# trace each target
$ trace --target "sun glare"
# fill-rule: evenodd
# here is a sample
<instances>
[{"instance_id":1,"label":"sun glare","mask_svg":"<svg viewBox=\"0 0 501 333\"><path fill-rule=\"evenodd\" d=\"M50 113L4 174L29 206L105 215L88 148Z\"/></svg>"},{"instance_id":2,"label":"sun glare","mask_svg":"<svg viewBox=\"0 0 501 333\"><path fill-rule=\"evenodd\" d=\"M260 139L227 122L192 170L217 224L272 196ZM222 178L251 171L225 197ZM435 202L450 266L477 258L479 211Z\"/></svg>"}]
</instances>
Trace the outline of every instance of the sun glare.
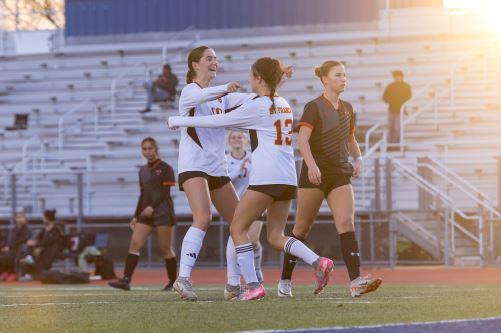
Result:
<instances>
[{"instance_id":1,"label":"sun glare","mask_svg":"<svg viewBox=\"0 0 501 333\"><path fill-rule=\"evenodd\" d=\"M444 0L443 4L444 8L452 11L463 12L471 11L475 14L479 16L480 20L485 23L489 30L501 32L501 1L497 0Z\"/></svg>"}]
</instances>

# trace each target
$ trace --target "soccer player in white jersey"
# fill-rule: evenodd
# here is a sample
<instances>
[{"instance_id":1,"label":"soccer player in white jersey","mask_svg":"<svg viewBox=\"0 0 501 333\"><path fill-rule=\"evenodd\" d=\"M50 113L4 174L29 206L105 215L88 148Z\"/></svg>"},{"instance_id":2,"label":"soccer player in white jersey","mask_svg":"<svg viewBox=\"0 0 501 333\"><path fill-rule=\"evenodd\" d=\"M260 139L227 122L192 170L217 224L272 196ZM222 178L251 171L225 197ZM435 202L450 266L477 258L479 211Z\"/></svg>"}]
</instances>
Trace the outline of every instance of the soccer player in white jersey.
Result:
<instances>
[{"instance_id":1,"label":"soccer player in white jersey","mask_svg":"<svg viewBox=\"0 0 501 333\"><path fill-rule=\"evenodd\" d=\"M252 66L249 75L249 80L253 90L258 95L230 113L206 117L169 117L169 127L174 128L184 126L242 128L249 129L252 153L252 162L253 168L250 175L249 186L238 205L230 227L231 237L235 244L239 267L247 285L246 291L237 298L242 301L262 299L266 294L263 285L258 282L255 272L253 256L253 248L248 236L248 231L252 223L267 210L267 237L270 244L276 249L299 257L314 267L316 279L315 294L321 293L327 282L334 265L330 259L320 257L295 238L283 236L291 204L291 200L295 198L297 181L292 144L293 113L285 98L274 96L284 73L279 61L274 58L259 58Z\"/></svg>"},{"instance_id":2,"label":"soccer player in white jersey","mask_svg":"<svg viewBox=\"0 0 501 333\"><path fill-rule=\"evenodd\" d=\"M182 128L179 149L178 172L178 180L180 188L186 194L193 216L193 223L184 237L181 250L179 274L174 284L174 288L184 300L197 300L197 296L192 287L190 280L191 272L200 251L205 234L212 219L211 208L211 202L220 214L228 223L232 220L238 201L238 197L228 175L224 144L225 138L225 128ZM251 94L233 93L241 86L234 82L218 86L210 87L211 81L216 77L218 63L215 51L206 46L201 46L192 50L188 56L188 70L186 80L187 84L182 90L179 102L179 111L181 117L198 116L209 116L223 114L255 96ZM227 258L228 275L233 276L239 271L233 242L229 236L227 253L234 255ZM237 285L233 290L225 291L225 298L233 298L239 294L241 288Z\"/></svg>"},{"instance_id":3,"label":"soccer player in white jersey","mask_svg":"<svg viewBox=\"0 0 501 333\"><path fill-rule=\"evenodd\" d=\"M228 136L228 142L231 149L230 153L227 154L228 166L228 173L240 199L241 198L249 186L249 178L252 166L250 152L246 150L247 138L245 133L239 131L231 130ZM263 282L263 276L261 267L262 259L262 247L260 243L260 238L263 222L257 219L251 226L249 230L249 237L254 249L254 261L257 277L259 282ZM239 285L240 275L236 276L228 276L228 284L233 285ZM227 254L227 256L231 256L231 254ZM227 272L230 273L231 269Z\"/></svg>"}]
</instances>

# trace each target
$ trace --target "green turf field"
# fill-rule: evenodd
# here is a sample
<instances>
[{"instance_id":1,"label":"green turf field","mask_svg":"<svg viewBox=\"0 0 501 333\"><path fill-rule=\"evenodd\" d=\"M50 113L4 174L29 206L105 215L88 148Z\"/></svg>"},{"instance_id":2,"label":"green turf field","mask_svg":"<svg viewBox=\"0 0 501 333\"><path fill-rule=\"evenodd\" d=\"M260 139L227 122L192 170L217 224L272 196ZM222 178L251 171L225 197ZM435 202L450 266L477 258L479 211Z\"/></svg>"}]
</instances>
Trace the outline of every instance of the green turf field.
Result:
<instances>
[{"instance_id":1,"label":"green turf field","mask_svg":"<svg viewBox=\"0 0 501 333\"><path fill-rule=\"evenodd\" d=\"M354 300L349 297L347 288L329 286L321 296L313 296L311 286L295 286L295 299L281 299L276 296L275 286L267 285L268 296L260 301L242 303L222 301L222 287L197 287L200 302L190 303L180 301L175 293L163 293L151 287L139 287L129 292L108 289L103 286L80 286L0 287L0 332L142 332L228 332L246 330L326 327L421 321L491 317L501 315L501 286L382 286L376 293Z\"/></svg>"}]
</instances>

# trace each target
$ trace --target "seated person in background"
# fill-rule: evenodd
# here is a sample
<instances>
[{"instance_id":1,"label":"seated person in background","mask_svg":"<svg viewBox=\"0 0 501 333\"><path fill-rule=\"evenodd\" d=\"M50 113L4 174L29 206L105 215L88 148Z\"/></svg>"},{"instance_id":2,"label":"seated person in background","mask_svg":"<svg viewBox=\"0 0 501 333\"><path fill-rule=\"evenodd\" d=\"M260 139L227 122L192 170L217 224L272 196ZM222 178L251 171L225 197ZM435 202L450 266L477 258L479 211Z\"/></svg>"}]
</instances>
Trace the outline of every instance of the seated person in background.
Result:
<instances>
[{"instance_id":1,"label":"seated person in background","mask_svg":"<svg viewBox=\"0 0 501 333\"><path fill-rule=\"evenodd\" d=\"M30 236L30 231L28 225L28 221L24 213L17 213L15 217L16 225L10 232L9 240L6 246L2 247L0 250L0 281L15 281L17 277L15 266L16 260L22 247L28 240Z\"/></svg>"},{"instance_id":2,"label":"seated person in background","mask_svg":"<svg viewBox=\"0 0 501 333\"><path fill-rule=\"evenodd\" d=\"M163 71L161 75L159 75L155 81L151 82L145 82L143 85L146 90L147 96L147 101L146 108L139 112L143 113L151 112L151 106L153 102L175 101L176 92L176 87L178 84L178 79L176 75L172 73L170 64L165 64L163 67Z\"/></svg>"},{"instance_id":3,"label":"seated person in background","mask_svg":"<svg viewBox=\"0 0 501 333\"><path fill-rule=\"evenodd\" d=\"M33 274L38 275L44 271L50 270L53 262L61 255L63 244L64 229L61 223L56 223L56 210L45 210L43 215L44 229L38 233L35 239L30 239L27 243L29 255L23 260L28 263L34 260L34 265L30 268ZM30 260L30 256L33 258Z\"/></svg>"}]
</instances>

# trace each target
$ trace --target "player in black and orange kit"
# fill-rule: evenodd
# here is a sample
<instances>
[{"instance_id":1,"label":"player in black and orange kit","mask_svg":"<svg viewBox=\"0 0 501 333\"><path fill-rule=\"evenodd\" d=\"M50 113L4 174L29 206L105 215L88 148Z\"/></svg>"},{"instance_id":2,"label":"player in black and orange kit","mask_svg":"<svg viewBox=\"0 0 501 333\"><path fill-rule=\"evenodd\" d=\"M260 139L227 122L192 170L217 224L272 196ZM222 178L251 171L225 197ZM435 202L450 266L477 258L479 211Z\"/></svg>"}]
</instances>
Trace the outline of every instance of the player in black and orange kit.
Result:
<instances>
[{"instance_id":1,"label":"player in black and orange kit","mask_svg":"<svg viewBox=\"0 0 501 333\"><path fill-rule=\"evenodd\" d=\"M355 115L351 104L340 99L340 94L344 91L346 84L346 72L344 66L339 62L330 60L315 69L315 73L324 86L323 94L305 105L305 109L299 124L298 144L303 160L299 182L298 191L296 220L292 236L300 240L305 240L310 231L315 218L325 197L331 210L340 239L343 258L347 268L351 282L350 287L351 297L357 297L368 292L376 290L381 283L381 279L372 279L368 276L364 277L360 276L360 258L358 245L354 231L354 195L350 177L359 177L362 166L362 156L357 142L355 138ZM284 257L282 276L278 286L278 297L292 297L291 284L291 277L297 258L287 252ZM349 162L350 154L354 161L354 165Z\"/></svg>"},{"instance_id":2,"label":"player in black and orange kit","mask_svg":"<svg viewBox=\"0 0 501 333\"><path fill-rule=\"evenodd\" d=\"M170 292L177 275L176 271L177 267L175 255L171 247L171 243L173 232L173 228L176 222L172 199L170 195L170 187L175 185L174 171L170 165L159 159L158 145L154 138L149 137L142 140L141 147L143 156L147 159L148 163L140 168L139 175L139 182L141 193L139 198L134 216L130 223L130 227L133 231L126 260L123 278L116 281L109 282L109 286L125 290L130 290L130 284L134 270L137 264L139 257L139 252L148 237L154 229L156 229L159 246L164 258L169 281L163 290Z\"/></svg>"}]
</instances>

